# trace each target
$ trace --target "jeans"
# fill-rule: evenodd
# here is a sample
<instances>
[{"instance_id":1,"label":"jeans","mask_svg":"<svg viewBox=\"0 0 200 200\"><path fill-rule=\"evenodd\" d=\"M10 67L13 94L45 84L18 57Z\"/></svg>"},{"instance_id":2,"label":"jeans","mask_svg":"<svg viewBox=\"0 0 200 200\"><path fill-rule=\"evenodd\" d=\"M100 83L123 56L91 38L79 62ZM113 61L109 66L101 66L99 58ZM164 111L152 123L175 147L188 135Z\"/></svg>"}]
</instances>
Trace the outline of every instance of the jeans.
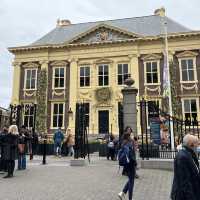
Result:
<instances>
[{"instance_id":1,"label":"jeans","mask_svg":"<svg viewBox=\"0 0 200 200\"><path fill-rule=\"evenodd\" d=\"M56 155L61 155L61 143L59 142L55 142L54 145L54 151Z\"/></svg>"},{"instance_id":2,"label":"jeans","mask_svg":"<svg viewBox=\"0 0 200 200\"><path fill-rule=\"evenodd\" d=\"M24 154L19 154L18 159L18 168L19 170L24 169L26 169L26 155Z\"/></svg>"},{"instance_id":3,"label":"jeans","mask_svg":"<svg viewBox=\"0 0 200 200\"><path fill-rule=\"evenodd\" d=\"M126 168L125 166L125 171L126 171L128 176L128 180L123 189L123 192L126 194L128 191L129 200L132 200L133 194L134 181L135 175L135 167L133 162L130 162L128 166Z\"/></svg>"},{"instance_id":4,"label":"jeans","mask_svg":"<svg viewBox=\"0 0 200 200\"><path fill-rule=\"evenodd\" d=\"M69 146L68 149L68 154L69 156L73 156L74 154L74 150L73 146Z\"/></svg>"}]
</instances>

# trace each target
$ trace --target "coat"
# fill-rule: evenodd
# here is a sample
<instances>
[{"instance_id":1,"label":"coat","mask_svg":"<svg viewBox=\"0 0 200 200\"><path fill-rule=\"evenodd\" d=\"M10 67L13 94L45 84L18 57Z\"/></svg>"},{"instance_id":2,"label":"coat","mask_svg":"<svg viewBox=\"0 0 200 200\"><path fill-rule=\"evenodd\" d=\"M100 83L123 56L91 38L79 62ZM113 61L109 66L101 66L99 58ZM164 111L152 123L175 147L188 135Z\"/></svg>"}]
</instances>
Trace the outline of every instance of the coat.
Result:
<instances>
[{"instance_id":1,"label":"coat","mask_svg":"<svg viewBox=\"0 0 200 200\"><path fill-rule=\"evenodd\" d=\"M11 134L7 134L4 139L3 147L4 149L3 159L6 160L16 160L17 158L17 144L18 136L16 135Z\"/></svg>"},{"instance_id":2,"label":"coat","mask_svg":"<svg viewBox=\"0 0 200 200\"><path fill-rule=\"evenodd\" d=\"M190 149L186 147L183 147L183 149L179 151L175 159L174 164L174 177L171 195L172 200L200 200L200 170L198 160L196 154Z\"/></svg>"}]
</instances>

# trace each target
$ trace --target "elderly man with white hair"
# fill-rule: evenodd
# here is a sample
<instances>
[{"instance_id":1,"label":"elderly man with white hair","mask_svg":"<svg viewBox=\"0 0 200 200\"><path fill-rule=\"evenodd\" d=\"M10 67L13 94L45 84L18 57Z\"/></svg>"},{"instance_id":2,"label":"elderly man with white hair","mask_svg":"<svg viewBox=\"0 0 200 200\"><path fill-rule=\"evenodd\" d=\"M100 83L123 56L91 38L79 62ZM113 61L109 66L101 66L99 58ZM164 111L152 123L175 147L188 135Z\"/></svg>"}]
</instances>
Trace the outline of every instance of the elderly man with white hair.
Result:
<instances>
[{"instance_id":1,"label":"elderly man with white hair","mask_svg":"<svg viewBox=\"0 0 200 200\"><path fill-rule=\"evenodd\" d=\"M183 142L182 149L178 152L174 162L174 177L171 195L171 199L174 200L200 200L200 169L198 160L197 155L197 148L199 144L199 141L197 137L193 135L189 134L188 134L183 138Z\"/></svg>"}]
</instances>

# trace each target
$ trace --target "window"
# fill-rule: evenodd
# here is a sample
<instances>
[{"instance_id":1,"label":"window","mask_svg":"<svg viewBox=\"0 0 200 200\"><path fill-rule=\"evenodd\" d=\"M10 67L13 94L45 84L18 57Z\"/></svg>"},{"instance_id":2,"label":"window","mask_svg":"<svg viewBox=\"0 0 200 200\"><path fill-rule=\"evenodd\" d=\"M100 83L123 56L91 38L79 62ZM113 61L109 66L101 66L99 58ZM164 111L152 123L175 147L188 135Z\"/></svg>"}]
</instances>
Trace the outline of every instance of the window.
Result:
<instances>
[{"instance_id":1,"label":"window","mask_svg":"<svg viewBox=\"0 0 200 200\"><path fill-rule=\"evenodd\" d=\"M197 100L195 99L184 99L183 102L184 117L186 122L186 125L192 125L192 122L197 123L198 119L198 117L197 112L198 114L197 105Z\"/></svg>"},{"instance_id":2,"label":"window","mask_svg":"<svg viewBox=\"0 0 200 200\"><path fill-rule=\"evenodd\" d=\"M28 128L33 128L34 126L34 106L33 106L29 104L25 104L24 106L24 110L23 121L24 125Z\"/></svg>"},{"instance_id":3,"label":"window","mask_svg":"<svg viewBox=\"0 0 200 200\"><path fill-rule=\"evenodd\" d=\"M89 86L90 86L90 67L86 66L84 67L80 67L80 87Z\"/></svg>"},{"instance_id":4,"label":"window","mask_svg":"<svg viewBox=\"0 0 200 200\"><path fill-rule=\"evenodd\" d=\"M146 62L146 83L149 84L154 84L159 82L158 71L158 62L154 61L150 62Z\"/></svg>"},{"instance_id":5,"label":"window","mask_svg":"<svg viewBox=\"0 0 200 200\"><path fill-rule=\"evenodd\" d=\"M63 127L64 123L63 124L64 120L64 104L62 103L54 103L53 106L53 111L52 109L53 113L53 123L52 121L53 128L56 128Z\"/></svg>"},{"instance_id":6,"label":"window","mask_svg":"<svg viewBox=\"0 0 200 200\"><path fill-rule=\"evenodd\" d=\"M194 66L193 59L181 59L181 69L182 77L182 81L193 81L195 80L194 71Z\"/></svg>"},{"instance_id":7,"label":"window","mask_svg":"<svg viewBox=\"0 0 200 200\"><path fill-rule=\"evenodd\" d=\"M54 73L53 80L54 78L53 84L53 88L57 88L57 89L61 88L65 88L65 68L63 67L57 67L55 68L54 69Z\"/></svg>"},{"instance_id":8,"label":"window","mask_svg":"<svg viewBox=\"0 0 200 200\"><path fill-rule=\"evenodd\" d=\"M89 109L90 104L88 103L84 103L83 106L84 106L85 118L85 123L86 127L89 127L89 119L90 107Z\"/></svg>"},{"instance_id":9,"label":"window","mask_svg":"<svg viewBox=\"0 0 200 200\"><path fill-rule=\"evenodd\" d=\"M100 65L98 67L98 80L99 86L105 86L109 85L109 78L108 65L104 64Z\"/></svg>"},{"instance_id":10,"label":"window","mask_svg":"<svg viewBox=\"0 0 200 200\"><path fill-rule=\"evenodd\" d=\"M159 117L159 105L160 107L159 102L159 100L151 100L153 101L148 101L147 111L148 117L147 115L148 119L148 125L150 125L150 123L151 119Z\"/></svg>"},{"instance_id":11,"label":"window","mask_svg":"<svg viewBox=\"0 0 200 200\"><path fill-rule=\"evenodd\" d=\"M118 64L118 85L123 85L125 80L128 78L128 64Z\"/></svg>"},{"instance_id":12,"label":"window","mask_svg":"<svg viewBox=\"0 0 200 200\"><path fill-rule=\"evenodd\" d=\"M26 69L25 72L25 89L28 90L32 90L36 89L37 77L37 69Z\"/></svg>"}]
</instances>

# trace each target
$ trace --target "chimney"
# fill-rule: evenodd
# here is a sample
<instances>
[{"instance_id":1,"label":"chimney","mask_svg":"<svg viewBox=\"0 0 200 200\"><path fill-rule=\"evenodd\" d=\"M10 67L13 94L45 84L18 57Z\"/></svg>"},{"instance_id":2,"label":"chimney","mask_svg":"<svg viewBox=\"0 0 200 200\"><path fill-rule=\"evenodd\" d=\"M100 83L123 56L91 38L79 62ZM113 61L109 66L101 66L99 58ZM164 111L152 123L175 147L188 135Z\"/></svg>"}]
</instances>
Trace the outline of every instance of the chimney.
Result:
<instances>
[{"instance_id":1,"label":"chimney","mask_svg":"<svg viewBox=\"0 0 200 200\"><path fill-rule=\"evenodd\" d=\"M158 9L157 8L154 12L154 16L155 15L163 17L165 16L165 9L166 8L162 7Z\"/></svg>"},{"instance_id":2,"label":"chimney","mask_svg":"<svg viewBox=\"0 0 200 200\"><path fill-rule=\"evenodd\" d=\"M59 18L57 21L57 27L59 27L71 25L71 21L66 19L60 20Z\"/></svg>"}]
</instances>

